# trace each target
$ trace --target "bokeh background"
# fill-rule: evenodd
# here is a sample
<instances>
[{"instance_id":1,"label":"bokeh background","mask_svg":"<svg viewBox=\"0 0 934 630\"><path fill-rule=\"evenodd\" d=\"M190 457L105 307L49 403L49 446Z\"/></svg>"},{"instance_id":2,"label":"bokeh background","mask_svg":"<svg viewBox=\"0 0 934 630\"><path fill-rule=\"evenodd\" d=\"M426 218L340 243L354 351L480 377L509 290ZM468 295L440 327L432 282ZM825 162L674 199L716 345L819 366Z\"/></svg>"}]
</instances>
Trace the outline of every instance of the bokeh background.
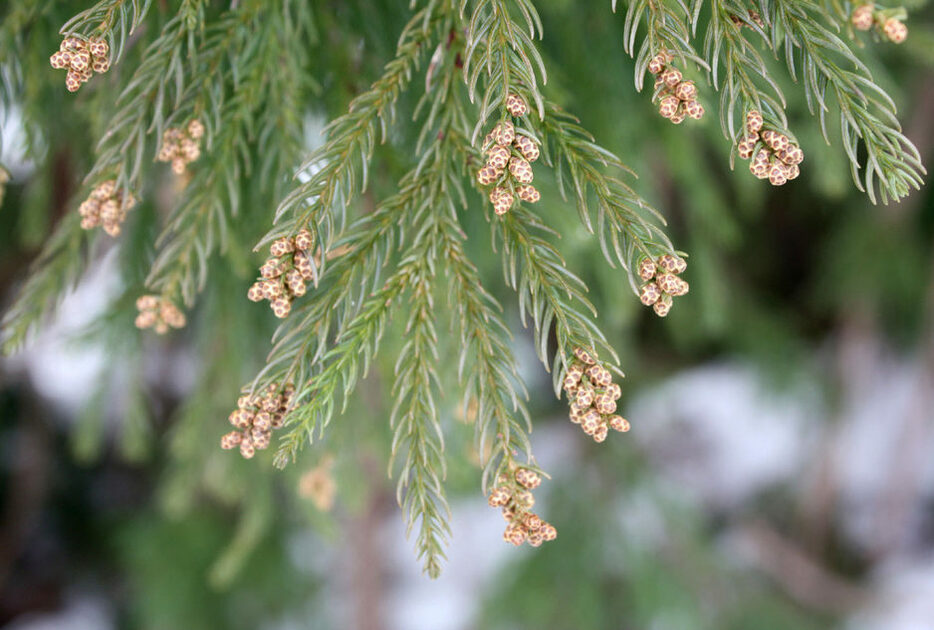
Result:
<instances>
[{"instance_id":1,"label":"bokeh background","mask_svg":"<svg viewBox=\"0 0 934 630\"><path fill-rule=\"evenodd\" d=\"M553 476L536 493L543 514L559 531L558 539L540 549L514 549L501 541L502 519L481 496L469 414L453 394L443 401L454 534L444 575L434 582L421 575L386 473L390 375L399 335L387 334L379 361L351 406L300 461L281 473L263 456L247 462L216 447L239 388L261 365L275 323L268 310L243 298L258 260L249 251L272 215L277 187L251 175L238 182L247 200L227 250L213 257L207 285L186 329L163 338L133 329L133 301L141 292L158 227L179 196L179 182L155 163L147 177L149 190L118 243L100 238L87 254L88 270L24 350L0 360L0 627L21 630L352 628L364 630L559 629L930 630L934 624L934 199L929 186L897 205L873 206L853 187L843 150L825 144L799 90L776 61L775 74L789 99L790 123L807 155L800 179L776 190L729 166L729 148L712 113L700 124L672 125L655 114L648 95L634 92L632 63L622 50L623 17L602 2L541 1L549 92L642 176L632 185L666 214L674 242L688 253L691 291L664 321L639 305L621 271L611 269L541 166L542 213L556 230L569 265L590 284L602 327L622 358L625 414L634 428L597 446L566 420L503 280L479 200L462 214L470 251L509 319L535 417L533 443L540 465ZM71 96L45 60L57 45L57 28L85 3L58 1L13 24L14 0L1 7L0 73L21 73L26 90L1 98L2 163L10 172L0 211L0 300L8 306L52 227L83 198L81 184L113 100L175 4L159 1L120 65ZM313 97L305 103L305 148L318 146L321 128L380 72L408 15L396 2L313 2L317 39L309 42ZM908 42L898 47L860 36L860 54L898 104L906 135L917 144L928 166L934 161L934 31L930 6L911 0ZM386 195L411 161L410 97L400 109L400 130L376 155L373 181L361 208ZM708 85L700 97L711 111L718 97ZM458 391L451 374L445 392Z\"/></svg>"}]
</instances>

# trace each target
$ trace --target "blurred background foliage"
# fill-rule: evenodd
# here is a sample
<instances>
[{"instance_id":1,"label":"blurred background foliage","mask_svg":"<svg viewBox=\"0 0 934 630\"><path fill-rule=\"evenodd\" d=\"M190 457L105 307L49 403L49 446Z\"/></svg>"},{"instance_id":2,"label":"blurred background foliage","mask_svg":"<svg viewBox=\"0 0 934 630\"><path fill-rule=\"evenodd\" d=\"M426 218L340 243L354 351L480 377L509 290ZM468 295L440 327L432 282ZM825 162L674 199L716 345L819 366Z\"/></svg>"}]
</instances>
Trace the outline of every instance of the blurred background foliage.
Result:
<instances>
[{"instance_id":1,"label":"blurred background foliage","mask_svg":"<svg viewBox=\"0 0 934 630\"><path fill-rule=\"evenodd\" d=\"M853 399L880 374L898 379L898 364L919 365L920 419L907 443L929 444L934 422L934 200L928 186L898 205L873 206L853 187L843 150L824 143L799 89L775 59L774 74L789 99L789 122L807 154L800 179L777 189L729 167L730 148L713 116L676 126L658 117L648 95L633 90L633 64L622 48L623 17L602 2L541 1L549 97L566 107L640 175L634 187L665 214L674 243L689 254L691 293L662 321L634 300L624 274L610 267L542 167L538 171L544 201L536 208L560 236L559 249L590 287L603 330L622 358L625 409L634 431L597 446L568 428L501 275L479 199L462 216L469 251L491 291L505 306L532 399L540 464L554 476L538 491L560 538L539 550L508 551L499 538L500 516L482 505L469 414L453 395L442 401L451 465L447 481L455 512L452 563L438 584L421 584L386 473L392 358L401 343L403 320L393 321L380 358L350 408L297 464L276 472L267 453L247 462L216 446L240 387L261 367L275 323L270 311L243 298L261 258L250 249L267 228L290 172L245 171L238 181L241 206L185 329L161 339L133 328L134 304L152 261L154 240L178 197L178 184L163 165L147 165L146 194L117 243L99 238L89 252L89 273L31 345L0 366L0 624L28 628L88 598L101 604L106 625L73 627L181 628L336 627L375 628L813 628L859 624L880 570L889 560L934 554L934 491L924 464L903 472L918 502L902 524L890 513L895 538L868 548L851 537L825 458L836 452ZM119 63L72 96L47 60L59 43L58 28L87 3L10 1L0 7L2 161L11 174L0 209L0 294L8 304L52 227L76 209L97 142L132 71L176 6L155 0L143 27L131 37ZM652 403L678 375L722 364L749 365L782 401L816 389L818 403L804 406L809 442L799 470L723 506L669 472L709 446L705 428L682 424L658 438L653 421L680 413ZM296 167L303 153L320 143L319 131L381 72L410 13L397 2L310 2L310 38L302 42L300 96L302 137L249 137L249 163L262 165L271 151ZM930 165L934 138L934 28L926 1L910 0L909 40L898 47L861 38L859 54L897 103L906 133ZM378 148L363 210L394 192L394 184L414 161L414 96L404 97L390 142ZM337 493L333 508L319 510L307 475L330 456ZM877 418L884 439L899 440L902 424L884 404ZM757 435L741 423L730 430L749 439L732 447L754 449ZM711 398L685 396L675 407L694 405L701 417ZM718 96L705 84L699 99L712 111ZM445 391L457 391L456 375L446 373ZM454 335L442 339L442 356L450 356ZM469 604L453 607L450 592L460 592ZM421 608L404 604L419 593L427 599ZM227 7L209 3L208 21ZM758 562L735 550L752 547Z\"/></svg>"}]
</instances>

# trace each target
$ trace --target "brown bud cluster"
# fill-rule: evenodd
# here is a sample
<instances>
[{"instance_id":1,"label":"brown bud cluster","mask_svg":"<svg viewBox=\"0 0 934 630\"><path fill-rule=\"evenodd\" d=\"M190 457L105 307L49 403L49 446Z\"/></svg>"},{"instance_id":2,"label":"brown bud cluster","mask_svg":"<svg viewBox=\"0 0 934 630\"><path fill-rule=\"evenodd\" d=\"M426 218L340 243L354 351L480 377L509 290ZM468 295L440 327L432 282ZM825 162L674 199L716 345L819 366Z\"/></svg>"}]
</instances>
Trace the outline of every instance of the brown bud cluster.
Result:
<instances>
[{"instance_id":1,"label":"brown bud cluster","mask_svg":"<svg viewBox=\"0 0 934 630\"><path fill-rule=\"evenodd\" d=\"M137 298L136 305L139 313L135 320L136 327L140 329L153 328L156 333L165 334L171 328L183 328L186 323L185 315L169 299L154 295L145 295Z\"/></svg>"},{"instance_id":2,"label":"brown bud cluster","mask_svg":"<svg viewBox=\"0 0 934 630\"><path fill-rule=\"evenodd\" d=\"M875 3L863 3L855 7L850 17L851 24L856 30L867 31L875 26L878 33L893 43L898 44L904 42L908 34L907 26L899 19L891 14L899 11L888 9L877 10Z\"/></svg>"},{"instance_id":3,"label":"brown bud cluster","mask_svg":"<svg viewBox=\"0 0 934 630\"><path fill-rule=\"evenodd\" d=\"M501 508L503 516L507 523L503 536L503 540L518 547L525 542L537 548L544 542L554 540L557 536L556 528L531 511L534 506L534 497L531 491L541 484L541 476L527 468L523 468L511 463L508 473L501 474L497 480L497 484L490 493L488 500L489 506Z\"/></svg>"},{"instance_id":4,"label":"brown bud cluster","mask_svg":"<svg viewBox=\"0 0 934 630\"><path fill-rule=\"evenodd\" d=\"M517 198L528 203L537 203L541 197L540 193L531 183L534 178L531 165L540 155L540 148L537 140L517 129L514 121L502 121L485 137L482 148L487 160L477 174L478 183L482 186L493 186L488 195L496 215L502 215L509 211ZM511 93L506 99L505 108L511 116L517 119L528 113L529 109L522 97Z\"/></svg>"},{"instance_id":5,"label":"brown bud cluster","mask_svg":"<svg viewBox=\"0 0 934 630\"><path fill-rule=\"evenodd\" d=\"M702 118L705 110L697 100L697 88L693 81L683 79L682 73L672 65L673 56L663 50L650 60L648 67L649 71L656 76L654 87L655 91L654 100L658 102L660 115L678 125L688 116L695 119Z\"/></svg>"},{"instance_id":6,"label":"brown bud cluster","mask_svg":"<svg viewBox=\"0 0 934 630\"><path fill-rule=\"evenodd\" d=\"M645 258L640 261L638 269L638 276L645 282L640 289L640 301L647 306L652 306L656 314L660 317L666 317L673 304L673 297L683 296L689 292L689 284L678 275L686 269L687 263L681 258L671 254L664 254L656 260Z\"/></svg>"},{"instance_id":7,"label":"brown bud cluster","mask_svg":"<svg viewBox=\"0 0 934 630\"><path fill-rule=\"evenodd\" d=\"M115 237L120 233L122 224L126 217L127 211L137 202L131 193L123 190L117 190L116 180L107 180L95 187L86 200L79 205L79 212L82 218L81 227L88 230L101 226L106 233Z\"/></svg>"},{"instance_id":8,"label":"brown bud cluster","mask_svg":"<svg viewBox=\"0 0 934 630\"><path fill-rule=\"evenodd\" d=\"M258 302L264 299L270 301L270 306L277 318L285 318L290 313L292 300L305 294L307 281L314 279L313 262L311 251L313 243L312 233L303 228L293 237L278 238L270 247L270 256L260 268L260 278L249 288L248 297L251 301Z\"/></svg>"},{"instance_id":9,"label":"brown bud cluster","mask_svg":"<svg viewBox=\"0 0 934 630\"><path fill-rule=\"evenodd\" d=\"M181 175L186 170L186 166L200 157L200 141L204 134L204 125L198 120L194 119L182 128L169 127L163 134L162 143L157 156L158 161L171 163L171 167L174 173Z\"/></svg>"},{"instance_id":10,"label":"brown bud cluster","mask_svg":"<svg viewBox=\"0 0 934 630\"><path fill-rule=\"evenodd\" d=\"M102 39L94 39L86 40L73 36L65 38L62 42L59 50L51 55L50 60L51 66L56 69L67 69L66 80L66 87L69 92L75 92L96 73L104 73L108 71L110 66L109 55L109 45Z\"/></svg>"},{"instance_id":11,"label":"brown bud cluster","mask_svg":"<svg viewBox=\"0 0 934 630\"><path fill-rule=\"evenodd\" d=\"M290 407L294 390L292 385L288 384L281 388L275 384L270 384L268 388L260 394L244 395L239 398L237 404L238 408L229 415L228 420L236 429L222 436L220 443L223 449L230 450L238 447L242 456L247 459L253 458L256 450L265 450L270 444L272 431L281 427L286 413Z\"/></svg>"},{"instance_id":12,"label":"brown bud cluster","mask_svg":"<svg viewBox=\"0 0 934 630\"><path fill-rule=\"evenodd\" d=\"M617 402L621 396L621 388L613 381L611 372L586 351L581 348L575 348L573 352L576 359L567 367L562 380L562 387L568 396L570 411L569 417L572 422L580 425L582 430L597 442L604 442L610 429L622 432L628 431L630 427L629 422L617 414Z\"/></svg>"},{"instance_id":13,"label":"brown bud cluster","mask_svg":"<svg viewBox=\"0 0 934 630\"><path fill-rule=\"evenodd\" d=\"M746 114L745 133L737 145L737 153L741 159L751 159L749 168L751 173L760 179L768 179L772 185L779 186L798 177L800 173L799 164L804 160L804 154L800 147L783 134L771 129L765 129L762 114L756 110L751 110Z\"/></svg>"}]
</instances>

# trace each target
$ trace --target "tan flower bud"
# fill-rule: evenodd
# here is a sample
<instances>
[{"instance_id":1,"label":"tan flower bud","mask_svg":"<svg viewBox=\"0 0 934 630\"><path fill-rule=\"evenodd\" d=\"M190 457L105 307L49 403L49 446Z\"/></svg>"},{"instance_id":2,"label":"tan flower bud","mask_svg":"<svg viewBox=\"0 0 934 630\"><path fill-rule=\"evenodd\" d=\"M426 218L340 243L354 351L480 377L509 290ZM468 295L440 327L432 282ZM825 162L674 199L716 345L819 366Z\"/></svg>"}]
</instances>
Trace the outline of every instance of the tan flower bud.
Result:
<instances>
[{"instance_id":1,"label":"tan flower bud","mask_svg":"<svg viewBox=\"0 0 934 630\"><path fill-rule=\"evenodd\" d=\"M697 88L693 81L682 81L675 86L673 92L677 98L683 101L694 101L697 95Z\"/></svg>"},{"instance_id":2,"label":"tan flower bud","mask_svg":"<svg viewBox=\"0 0 934 630\"><path fill-rule=\"evenodd\" d=\"M642 286L640 290L640 301L646 306L652 306L661 296L662 292L656 283L651 282Z\"/></svg>"},{"instance_id":3,"label":"tan flower bud","mask_svg":"<svg viewBox=\"0 0 934 630\"><path fill-rule=\"evenodd\" d=\"M905 24L896 18L890 18L885 21L882 30L886 37L895 44L900 44L907 38L908 30Z\"/></svg>"},{"instance_id":4,"label":"tan flower bud","mask_svg":"<svg viewBox=\"0 0 934 630\"><path fill-rule=\"evenodd\" d=\"M526 184L521 184L516 188L519 199L528 203L537 203L541 198L541 194L534 186Z\"/></svg>"},{"instance_id":5,"label":"tan flower bud","mask_svg":"<svg viewBox=\"0 0 934 630\"><path fill-rule=\"evenodd\" d=\"M650 258L646 257L639 262L638 269L638 274L641 279L647 281L653 278L656 272L656 267L654 261Z\"/></svg>"},{"instance_id":6,"label":"tan flower bud","mask_svg":"<svg viewBox=\"0 0 934 630\"><path fill-rule=\"evenodd\" d=\"M657 264L659 268L669 273L677 274L682 273L688 265L684 259L672 254L663 254L657 260Z\"/></svg>"},{"instance_id":7,"label":"tan flower bud","mask_svg":"<svg viewBox=\"0 0 934 630\"><path fill-rule=\"evenodd\" d=\"M614 430L621 432L628 432L630 429L630 425L628 421L618 415L614 415L607 419L608 426Z\"/></svg>"},{"instance_id":8,"label":"tan flower bud","mask_svg":"<svg viewBox=\"0 0 934 630\"><path fill-rule=\"evenodd\" d=\"M595 359L585 350L583 348L577 347L573 349L573 353L576 358L584 364L588 365L592 365L596 363Z\"/></svg>"},{"instance_id":9,"label":"tan flower bud","mask_svg":"<svg viewBox=\"0 0 934 630\"><path fill-rule=\"evenodd\" d=\"M679 84L682 80L682 73L678 70L674 68L671 68L662 73L660 78L669 88L673 88Z\"/></svg>"},{"instance_id":10,"label":"tan flower bud","mask_svg":"<svg viewBox=\"0 0 934 630\"><path fill-rule=\"evenodd\" d=\"M506 99L505 106L508 112L515 117L523 117L528 111L528 107L524 99L516 94L509 94Z\"/></svg>"},{"instance_id":11,"label":"tan flower bud","mask_svg":"<svg viewBox=\"0 0 934 630\"><path fill-rule=\"evenodd\" d=\"M487 152L487 166L493 167L495 169L500 171L508 165L510 154L508 147L501 145L493 145Z\"/></svg>"},{"instance_id":12,"label":"tan flower bud","mask_svg":"<svg viewBox=\"0 0 934 630\"><path fill-rule=\"evenodd\" d=\"M504 121L496 125L491 133L492 134L492 138L497 144L509 146L515 138L515 128L512 122Z\"/></svg>"},{"instance_id":13,"label":"tan flower bud","mask_svg":"<svg viewBox=\"0 0 934 630\"><path fill-rule=\"evenodd\" d=\"M540 150L538 144L531 138L521 134L516 136L513 145L522 155L528 162L533 162L539 158L540 154Z\"/></svg>"},{"instance_id":14,"label":"tan flower bud","mask_svg":"<svg viewBox=\"0 0 934 630\"><path fill-rule=\"evenodd\" d=\"M523 184L528 184L532 182L534 176L529 162L523 158L514 157L509 160L509 171L516 181Z\"/></svg>"},{"instance_id":15,"label":"tan flower bud","mask_svg":"<svg viewBox=\"0 0 934 630\"><path fill-rule=\"evenodd\" d=\"M488 165L484 165L477 173L477 180L479 184L484 186L492 184L498 180L502 174L502 171Z\"/></svg>"},{"instance_id":16,"label":"tan flower bud","mask_svg":"<svg viewBox=\"0 0 934 630\"><path fill-rule=\"evenodd\" d=\"M670 311L672 304L672 296L665 294L652 306L656 314L660 317L666 317Z\"/></svg>"},{"instance_id":17,"label":"tan flower bud","mask_svg":"<svg viewBox=\"0 0 934 630\"><path fill-rule=\"evenodd\" d=\"M747 134L754 135L758 134L762 127L764 121L760 112L756 110L750 110L746 115L746 121L745 126Z\"/></svg>"}]
</instances>

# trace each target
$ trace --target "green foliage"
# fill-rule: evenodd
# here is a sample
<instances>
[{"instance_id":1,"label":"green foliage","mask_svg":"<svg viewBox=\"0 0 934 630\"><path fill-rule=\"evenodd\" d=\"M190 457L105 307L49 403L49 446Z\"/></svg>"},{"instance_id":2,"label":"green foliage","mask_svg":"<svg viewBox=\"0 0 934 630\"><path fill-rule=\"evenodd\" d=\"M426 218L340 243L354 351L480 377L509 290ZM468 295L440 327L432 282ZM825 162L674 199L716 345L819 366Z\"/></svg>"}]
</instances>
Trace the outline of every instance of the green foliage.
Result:
<instances>
[{"instance_id":1,"label":"green foliage","mask_svg":"<svg viewBox=\"0 0 934 630\"><path fill-rule=\"evenodd\" d=\"M285 234L293 234L303 227L314 230L318 242L326 245L332 241L336 217L342 225L346 220L345 209L352 199L366 188L368 176L368 163L379 138L385 140L393 117L394 106L400 94L407 86L430 37L436 33L443 14L431 6L415 14L401 35L395 59L386 64L383 75L370 89L357 97L350 104L347 113L331 122L325 130L328 140L321 148L311 154L300 168L300 172L312 171L306 181L289 192L276 211L277 227L264 238L260 246Z\"/></svg>"},{"instance_id":2,"label":"green foliage","mask_svg":"<svg viewBox=\"0 0 934 630\"><path fill-rule=\"evenodd\" d=\"M480 0L474 3L467 28L467 39L463 61L464 75L472 102L479 100L479 111L472 137L475 141L491 116L498 115L505 117L505 98L512 93L519 94L535 105L540 117L544 115L544 102L540 92L539 81L544 84L546 80L545 65L534 43L535 36L542 37L542 24L532 0ZM513 6L521 13L525 24L520 24L511 18L510 11ZM461 15L465 14L470 2L461 0ZM482 94L477 94L483 76L487 77Z\"/></svg>"},{"instance_id":3,"label":"green foliage","mask_svg":"<svg viewBox=\"0 0 934 630\"><path fill-rule=\"evenodd\" d=\"M285 174L299 157L302 126L299 103L312 86L302 73L307 61L302 40L310 33L310 18L304 5L283 4L267 11L262 3L244 3L238 10L225 13L211 27L198 51L193 76L198 77L182 94L170 120L179 125L206 117L207 145L204 156L194 168L181 199L156 242L159 249L147 279L147 288L173 299L179 291L185 304L191 306L208 277L208 262L215 248L225 243L230 224L241 206L241 189L235 183L246 177L258 182L252 191L278 197ZM253 162L248 143L258 141L265 147L258 163ZM269 73L269 67L278 67L280 71ZM290 45L283 50L282 40Z\"/></svg>"},{"instance_id":4,"label":"green foliage","mask_svg":"<svg viewBox=\"0 0 934 630\"><path fill-rule=\"evenodd\" d=\"M361 384L382 376L388 385L388 468L417 554L429 576L439 575L450 530L447 490L445 384L452 381L472 423L484 494L518 464L541 472L530 448L531 414L508 323L514 312L528 325L538 357L552 375L556 395L573 348L586 348L627 367L639 359L620 349L620 328L633 325L638 261L677 251L672 240L695 243L705 303L678 322L726 320L710 295L730 293L724 257L737 251L754 215L731 214L722 205L762 208L766 193L714 171L728 153L699 128L684 139L641 122L640 102L624 95L626 115L598 101L620 86L612 77L588 95L580 78L555 73L546 90L546 66L563 67L547 46L542 18L532 0L436 0L413 7L388 61L372 52L392 48L388 36L364 46L353 36L336 41L332 33L389 24L401 9L380 2L326 15L305 2L246 0L222 7L196 0L172 4L106 0L68 20L61 33L107 36L119 65L87 86L76 109L87 109L98 144L85 189L113 177L119 188L143 200L128 222L120 247L123 286L109 316L131 321L134 296L151 291L195 309L190 336L206 361L194 397L178 412L168 504L183 512L199 489L184 479L195 476L217 497L244 510L232 545L209 570L215 585L230 585L273 521L268 477L246 480L250 466L225 463L190 443L217 441L225 408L243 381L248 392L291 382L296 392L272 460L278 468L298 460L303 447L347 430ZM900 131L894 105L852 47L821 22L826 12L810 0L776 0L759 5L763 23L736 0L681 1L633 0L622 19L623 50L632 55L636 87L641 89L649 59L663 48L707 77L720 95L720 127L731 143L738 137L744 112L758 108L775 128L787 130L796 107L814 112L825 137L838 109L844 150L855 180L873 201L896 201L921 184L921 155ZM480 212L483 192L469 185L481 160L478 138L507 117L504 99L515 93L533 106L520 125L544 149L535 180L546 197L537 205L518 203L503 218ZM78 280L105 240L82 231L74 207L78 194L46 243L3 322L4 351L16 350ZM272 334L272 348L261 366L256 348L274 328L268 317L246 316L245 283L255 275L256 250L305 228L314 235L313 287ZM11 56L25 29L59 14L39 3L19 2L4 12L0 106L21 103L52 120L26 78L38 62ZM203 156L162 200L167 173L152 160L164 131L197 118L206 126ZM148 434L139 389L126 412L137 431L127 443L141 456ZM323 142L300 162L308 119L327 118ZM263 501L224 494L224 474L263 497ZM79 450L90 458L101 432L90 424ZM609 149L635 137L647 150L628 149L624 160ZM682 154L659 160L658 137ZM782 53L792 79L774 74ZM744 303L742 313L769 313L768 307ZM244 342L243 352L219 351L234 339ZM448 344L456 348L457 366L443 355ZM45 144L53 155L59 140L50 133ZM32 157L45 159L39 142L33 142ZM581 120L562 107L573 99ZM403 339L386 340L387 331L399 329ZM698 188L676 189L666 177ZM647 182L636 182L635 170L651 175Z\"/></svg>"},{"instance_id":5,"label":"green foliage","mask_svg":"<svg viewBox=\"0 0 934 630\"><path fill-rule=\"evenodd\" d=\"M753 109L760 111L765 118L787 133L788 125L785 109L785 98L776 80L772 75L760 50L744 36L743 28L749 28L753 33L754 40L768 46L772 43L767 34L749 15L748 11L741 5L728 0L710 0L711 12L705 39L705 56L711 70L711 81L720 92L720 115L721 127L725 136L735 143L743 134L744 113ZM734 15L740 20L740 25L733 21Z\"/></svg>"},{"instance_id":6,"label":"green foliage","mask_svg":"<svg viewBox=\"0 0 934 630\"><path fill-rule=\"evenodd\" d=\"M673 7L667 2L656 0L638 0L628 3L623 37L625 50L635 58L635 85L637 90L642 91L644 77L650 60L662 50L678 58L685 67L689 61L707 69L707 63L696 52L691 41L704 2L697 0L693 0L689 6L680 1ZM637 52L636 43L640 24L644 17L646 25L646 32ZM617 11L617 0L612 0L612 10Z\"/></svg>"},{"instance_id":7,"label":"green foliage","mask_svg":"<svg viewBox=\"0 0 934 630\"><path fill-rule=\"evenodd\" d=\"M839 107L843 147L850 161L854 182L875 204L877 197L884 203L907 196L912 188L919 189L925 172L918 149L901 132L894 102L873 80L868 68L860 61L845 42L816 20L817 6L809 1L776 0L773 5L771 40L775 49L783 45L788 68L794 78L797 74L795 58L799 57L801 76L811 113L817 112L823 134L827 138L826 114L829 110L826 97L829 88ZM860 139L867 155L864 166L860 164L857 152ZM859 168L865 168L861 177Z\"/></svg>"}]
</instances>

